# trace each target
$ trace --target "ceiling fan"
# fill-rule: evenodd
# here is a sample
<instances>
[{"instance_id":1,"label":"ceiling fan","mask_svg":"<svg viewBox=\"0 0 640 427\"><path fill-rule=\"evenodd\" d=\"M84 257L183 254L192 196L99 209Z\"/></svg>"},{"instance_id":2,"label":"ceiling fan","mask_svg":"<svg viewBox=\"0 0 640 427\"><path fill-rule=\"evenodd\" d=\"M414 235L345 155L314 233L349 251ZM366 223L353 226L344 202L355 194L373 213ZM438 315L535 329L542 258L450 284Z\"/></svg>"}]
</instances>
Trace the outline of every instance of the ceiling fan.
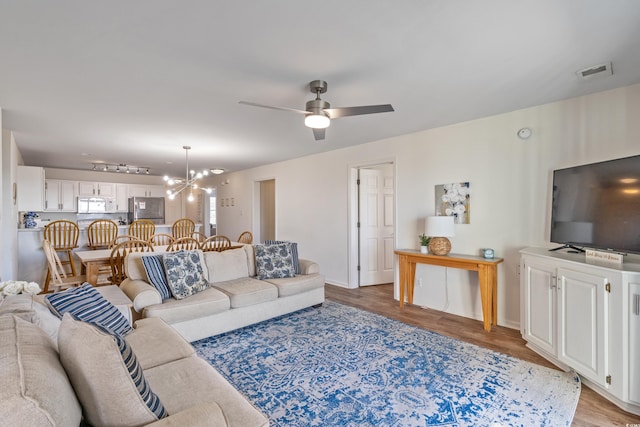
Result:
<instances>
[{"instance_id":1,"label":"ceiling fan","mask_svg":"<svg viewBox=\"0 0 640 427\"><path fill-rule=\"evenodd\" d=\"M320 98L320 94L327 92L327 82L320 80L315 80L309 83L310 92L315 93L317 98L306 103L306 110L300 110L291 108L274 106L267 105L245 101L239 101L240 104L265 108L287 111L305 115L305 126L312 128L315 140L321 140L325 139L325 130L330 124L330 120L343 117L377 113L392 112L394 111L393 107L389 104L348 107L336 108L330 108L330 104Z\"/></svg>"}]
</instances>

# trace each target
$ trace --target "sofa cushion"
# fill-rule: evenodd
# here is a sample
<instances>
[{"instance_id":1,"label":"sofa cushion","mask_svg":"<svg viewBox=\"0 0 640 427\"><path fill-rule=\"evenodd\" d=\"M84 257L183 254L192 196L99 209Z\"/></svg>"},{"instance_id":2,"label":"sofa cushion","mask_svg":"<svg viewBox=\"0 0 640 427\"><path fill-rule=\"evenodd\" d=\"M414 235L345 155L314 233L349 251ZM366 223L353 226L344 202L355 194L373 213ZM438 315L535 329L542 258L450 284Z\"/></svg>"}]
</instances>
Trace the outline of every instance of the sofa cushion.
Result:
<instances>
[{"instance_id":1,"label":"sofa cushion","mask_svg":"<svg viewBox=\"0 0 640 427\"><path fill-rule=\"evenodd\" d=\"M54 293L46 296L45 300L52 312L61 318L67 312L77 317L81 320L101 325L108 330L116 334L123 336L132 331L131 326L120 310L103 297L90 283L85 283L79 287L70 288L62 292Z\"/></svg>"},{"instance_id":2,"label":"sofa cushion","mask_svg":"<svg viewBox=\"0 0 640 427\"><path fill-rule=\"evenodd\" d=\"M14 315L1 315L0 320L0 354L1 367L0 384L0 425L23 426L78 426L81 420L82 410L66 373L59 360L57 351L49 337L37 326Z\"/></svg>"},{"instance_id":3,"label":"sofa cushion","mask_svg":"<svg viewBox=\"0 0 640 427\"><path fill-rule=\"evenodd\" d=\"M242 249L245 251L247 257L248 275L249 277L253 277L256 276L255 259L255 255L254 246L250 244L244 244Z\"/></svg>"},{"instance_id":4,"label":"sofa cushion","mask_svg":"<svg viewBox=\"0 0 640 427\"><path fill-rule=\"evenodd\" d=\"M254 247L256 262L257 279L264 279L288 277L292 277L296 274L293 265L293 261L290 243L280 243L282 244L268 245L257 244Z\"/></svg>"},{"instance_id":5,"label":"sofa cushion","mask_svg":"<svg viewBox=\"0 0 640 427\"><path fill-rule=\"evenodd\" d=\"M141 257L151 255L147 252L132 252L127 255L124 262L127 279L135 280L149 281ZM164 247L154 247L154 254L162 254L167 253ZM197 251L200 253L202 265L204 266L204 257L201 251ZM208 281L207 269L203 266L204 274Z\"/></svg>"},{"instance_id":6,"label":"sofa cushion","mask_svg":"<svg viewBox=\"0 0 640 427\"><path fill-rule=\"evenodd\" d=\"M148 280L149 284L150 283L157 289L161 296L162 300L165 300L172 297L169 287L163 262L163 254L156 254L143 256L141 258Z\"/></svg>"},{"instance_id":7,"label":"sofa cushion","mask_svg":"<svg viewBox=\"0 0 640 427\"><path fill-rule=\"evenodd\" d=\"M60 319L51 313L48 307L44 305L44 296L40 295L35 296L30 294L20 294L13 296L7 296L2 300L0 300L0 315L7 314L12 314L38 326L50 337L55 348L57 349L57 336L60 323Z\"/></svg>"},{"instance_id":8,"label":"sofa cushion","mask_svg":"<svg viewBox=\"0 0 640 427\"><path fill-rule=\"evenodd\" d=\"M173 328L166 324L162 319L150 317L138 320L132 333L128 334L125 339L132 348L143 370L147 369L179 359L195 355L195 349Z\"/></svg>"},{"instance_id":9,"label":"sofa cushion","mask_svg":"<svg viewBox=\"0 0 640 427\"><path fill-rule=\"evenodd\" d=\"M275 240L265 240L265 245L275 245L285 243L291 243L291 248L292 260L294 268L295 274L301 274L301 268L300 270L298 251L298 247L296 242L285 241Z\"/></svg>"},{"instance_id":10,"label":"sofa cushion","mask_svg":"<svg viewBox=\"0 0 640 427\"><path fill-rule=\"evenodd\" d=\"M249 277L249 271L247 259L247 254L243 248L220 251L208 251L204 253L206 266L208 271L209 281L211 283L221 282L234 279Z\"/></svg>"},{"instance_id":11,"label":"sofa cushion","mask_svg":"<svg viewBox=\"0 0 640 427\"><path fill-rule=\"evenodd\" d=\"M258 410L236 389L219 373L200 357L189 357L146 370L145 375L152 388L165 403L167 411L172 414L177 414L181 411L203 403L215 401L221 409L229 427L257 427L269 425L268 419Z\"/></svg>"},{"instance_id":12,"label":"sofa cushion","mask_svg":"<svg viewBox=\"0 0 640 427\"><path fill-rule=\"evenodd\" d=\"M63 316L59 334L59 349L60 359L82 404L88 422L95 426L136 426L150 423L167 415L163 405L157 396L150 388L131 348L124 339L106 332L107 330L99 326L74 319L71 314L67 313Z\"/></svg>"},{"instance_id":13,"label":"sofa cushion","mask_svg":"<svg viewBox=\"0 0 640 427\"><path fill-rule=\"evenodd\" d=\"M180 251L163 254L163 261L165 268L167 279L172 295L177 299L183 299L189 296L194 295L208 288L208 283L203 271L201 257L202 251L180 250Z\"/></svg>"},{"instance_id":14,"label":"sofa cushion","mask_svg":"<svg viewBox=\"0 0 640 427\"><path fill-rule=\"evenodd\" d=\"M301 293L314 289L324 287L324 277L319 274L311 274L309 275L299 275L294 278L290 278L268 279L267 282L276 286L278 290L279 297L284 297Z\"/></svg>"},{"instance_id":15,"label":"sofa cushion","mask_svg":"<svg viewBox=\"0 0 640 427\"><path fill-rule=\"evenodd\" d=\"M155 304L144 309L144 317L159 317L169 324L197 318L204 317L230 309L230 301L228 296L219 290L210 288L190 297L182 300L170 299L165 301L161 304Z\"/></svg>"},{"instance_id":16,"label":"sofa cushion","mask_svg":"<svg viewBox=\"0 0 640 427\"><path fill-rule=\"evenodd\" d=\"M212 284L212 286L222 291L229 296L231 308L236 308L248 306L274 300L278 298L278 289L272 284L251 278L241 278L219 283Z\"/></svg>"}]
</instances>

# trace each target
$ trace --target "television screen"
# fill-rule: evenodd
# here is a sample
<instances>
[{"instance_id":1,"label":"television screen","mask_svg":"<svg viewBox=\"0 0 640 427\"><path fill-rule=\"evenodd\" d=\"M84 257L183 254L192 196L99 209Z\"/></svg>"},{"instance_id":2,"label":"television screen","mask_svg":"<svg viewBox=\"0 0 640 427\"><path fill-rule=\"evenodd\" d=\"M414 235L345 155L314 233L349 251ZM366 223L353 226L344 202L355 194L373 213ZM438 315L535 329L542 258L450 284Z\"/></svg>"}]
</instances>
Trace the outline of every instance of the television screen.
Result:
<instances>
[{"instance_id":1,"label":"television screen","mask_svg":"<svg viewBox=\"0 0 640 427\"><path fill-rule=\"evenodd\" d=\"M566 245L575 249L590 248L611 250L625 253L629 252L640 253L640 155L557 170L553 174L553 184L551 225L550 242Z\"/></svg>"}]
</instances>

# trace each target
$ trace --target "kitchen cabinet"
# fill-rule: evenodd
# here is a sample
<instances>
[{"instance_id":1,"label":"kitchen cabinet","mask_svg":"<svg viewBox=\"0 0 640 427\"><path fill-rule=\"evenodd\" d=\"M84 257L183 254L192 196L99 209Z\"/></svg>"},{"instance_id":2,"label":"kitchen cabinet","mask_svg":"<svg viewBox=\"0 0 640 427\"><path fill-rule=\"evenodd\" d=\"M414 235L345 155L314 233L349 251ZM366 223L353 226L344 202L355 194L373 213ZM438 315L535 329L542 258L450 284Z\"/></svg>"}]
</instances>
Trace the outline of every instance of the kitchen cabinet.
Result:
<instances>
[{"instance_id":1,"label":"kitchen cabinet","mask_svg":"<svg viewBox=\"0 0 640 427\"><path fill-rule=\"evenodd\" d=\"M521 333L530 348L563 369L574 369L585 383L626 411L640 415L640 372L637 361L640 357L640 263L634 259L619 266L603 265L587 262L584 254L576 254L552 252L542 248L526 248L521 251L520 273L521 291Z\"/></svg>"},{"instance_id":2,"label":"kitchen cabinet","mask_svg":"<svg viewBox=\"0 0 640 427\"><path fill-rule=\"evenodd\" d=\"M44 211L53 212L77 212L77 182L75 181L45 179L45 198Z\"/></svg>"},{"instance_id":3,"label":"kitchen cabinet","mask_svg":"<svg viewBox=\"0 0 640 427\"><path fill-rule=\"evenodd\" d=\"M115 212L128 212L129 184L116 184L115 192L116 196Z\"/></svg>"},{"instance_id":4,"label":"kitchen cabinet","mask_svg":"<svg viewBox=\"0 0 640 427\"><path fill-rule=\"evenodd\" d=\"M26 166L17 166L16 197L16 203L19 211L34 211L38 212L43 210L44 204L44 191L45 177L44 168L40 167Z\"/></svg>"},{"instance_id":5,"label":"kitchen cabinet","mask_svg":"<svg viewBox=\"0 0 640 427\"><path fill-rule=\"evenodd\" d=\"M112 183L102 182L92 182L82 181L78 183L78 196L83 197L90 197L95 196L116 198L116 184Z\"/></svg>"},{"instance_id":6,"label":"kitchen cabinet","mask_svg":"<svg viewBox=\"0 0 640 427\"><path fill-rule=\"evenodd\" d=\"M165 192L163 185L147 185L133 184L129 184L129 197L165 197Z\"/></svg>"}]
</instances>

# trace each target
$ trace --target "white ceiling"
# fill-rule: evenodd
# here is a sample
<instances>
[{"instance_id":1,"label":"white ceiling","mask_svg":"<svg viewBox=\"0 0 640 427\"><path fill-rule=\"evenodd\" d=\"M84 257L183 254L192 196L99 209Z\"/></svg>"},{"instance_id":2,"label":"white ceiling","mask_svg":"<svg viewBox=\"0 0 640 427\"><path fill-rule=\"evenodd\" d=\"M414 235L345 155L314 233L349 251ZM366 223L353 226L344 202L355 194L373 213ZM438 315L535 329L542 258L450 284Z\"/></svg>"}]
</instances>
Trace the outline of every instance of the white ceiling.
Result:
<instances>
[{"instance_id":1,"label":"white ceiling","mask_svg":"<svg viewBox=\"0 0 640 427\"><path fill-rule=\"evenodd\" d=\"M178 0L94 1L0 0L0 103L4 128L13 131L26 165L88 170L97 161L152 167L152 174L184 175L184 145L191 145L190 167L220 167L233 171L524 108L640 82L640 1L634 0L397 0L393 1L329 0L318 2L299 0L248 1ZM334 119L324 141L316 142L301 116L287 112L239 105L240 100L301 109L313 96L306 85L317 78L328 81L329 91L321 97L335 107L390 103L396 112ZM613 77L580 81L575 71L608 61L613 62Z\"/></svg>"}]
</instances>

